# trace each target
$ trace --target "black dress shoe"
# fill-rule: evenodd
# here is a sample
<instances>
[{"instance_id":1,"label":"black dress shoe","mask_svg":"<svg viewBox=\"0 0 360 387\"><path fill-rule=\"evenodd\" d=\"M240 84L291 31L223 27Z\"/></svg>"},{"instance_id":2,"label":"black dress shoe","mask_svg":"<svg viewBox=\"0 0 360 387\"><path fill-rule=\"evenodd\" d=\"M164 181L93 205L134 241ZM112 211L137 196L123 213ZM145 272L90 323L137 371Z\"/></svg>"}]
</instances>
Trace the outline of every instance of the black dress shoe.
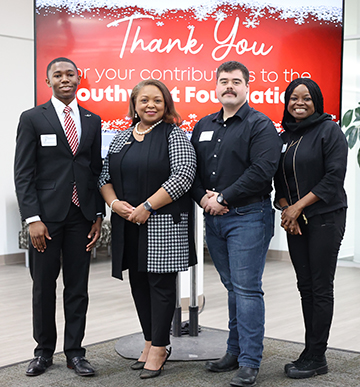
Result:
<instances>
[{"instance_id":1,"label":"black dress shoe","mask_svg":"<svg viewBox=\"0 0 360 387\"><path fill-rule=\"evenodd\" d=\"M226 353L223 357L217 360L207 361L205 364L205 368L210 371L217 372L225 372L233 370L238 368L239 367L237 357L238 359L238 357L229 353Z\"/></svg>"},{"instance_id":2,"label":"black dress shoe","mask_svg":"<svg viewBox=\"0 0 360 387\"><path fill-rule=\"evenodd\" d=\"M67 360L67 367L71 369L74 369L77 374L81 376L93 376L95 373L95 371L88 361L83 357L79 357L77 356Z\"/></svg>"},{"instance_id":3,"label":"black dress shoe","mask_svg":"<svg viewBox=\"0 0 360 387\"><path fill-rule=\"evenodd\" d=\"M37 356L30 362L28 367L26 371L26 375L29 376L37 376L45 372L46 369L53 364L53 360L52 357L48 359L45 358L41 356Z\"/></svg>"},{"instance_id":4,"label":"black dress shoe","mask_svg":"<svg viewBox=\"0 0 360 387\"><path fill-rule=\"evenodd\" d=\"M253 368L242 366L237 373L233 378L230 383L231 386L242 387L247 387L254 386L256 383L256 378L258 374L259 369L257 368Z\"/></svg>"},{"instance_id":5,"label":"black dress shoe","mask_svg":"<svg viewBox=\"0 0 360 387\"><path fill-rule=\"evenodd\" d=\"M300 379L307 378L317 375L325 374L328 372L328 368L326 359L325 355L321 356L313 356L307 359L291 368L288 369L287 374L290 378L296 379Z\"/></svg>"},{"instance_id":6,"label":"black dress shoe","mask_svg":"<svg viewBox=\"0 0 360 387\"><path fill-rule=\"evenodd\" d=\"M158 370L151 370L144 368L140 374L140 378L143 379L148 379L156 377L160 375L162 370L164 369L164 366L171 354L172 348L171 346L169 349L166 349L166 357L164 361Z\"/></svg>"},{"instance_id":7,"label":"black dress shoe","mask_svg":"<svg viewBox=\"0 0 360 387\"><path fill-rule=\"evenodd\" d=\"M144 368L145 362L140 361L136 361L136 362L130 365L130 368L134 370L140 370Z\"/></svg>"}]
</instances>

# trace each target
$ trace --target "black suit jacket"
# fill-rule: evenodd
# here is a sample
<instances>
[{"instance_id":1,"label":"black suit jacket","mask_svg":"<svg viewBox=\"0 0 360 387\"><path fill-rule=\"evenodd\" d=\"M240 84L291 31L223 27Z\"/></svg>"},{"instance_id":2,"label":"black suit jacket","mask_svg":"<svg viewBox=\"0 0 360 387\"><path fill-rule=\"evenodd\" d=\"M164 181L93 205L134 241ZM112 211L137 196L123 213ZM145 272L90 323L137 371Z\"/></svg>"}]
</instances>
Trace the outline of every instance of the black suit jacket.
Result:
<instances>
[{"instance_id":1,"label":"black suit jacket","mask_svg":"<svg viewBox=\"0 0 360 387\"><path fill-rule=\"evenodd\" d=\"M74 181L76 183L81 209L86 219L95 221L97 212L104 213L104 203L97 189L97 181L102 167L101 152L101 118L79 106L82 131L78 151L73 155L58 116L50 100L44 104L31 109L22 113L18 127L14 169L16 191L22 220L39 214L42 221L59 222L65 219L70 207ZM51 137L50 146L46 146L49 138ZM56 137L56 145L53 144Z\"/></svg>"}]
</instances>

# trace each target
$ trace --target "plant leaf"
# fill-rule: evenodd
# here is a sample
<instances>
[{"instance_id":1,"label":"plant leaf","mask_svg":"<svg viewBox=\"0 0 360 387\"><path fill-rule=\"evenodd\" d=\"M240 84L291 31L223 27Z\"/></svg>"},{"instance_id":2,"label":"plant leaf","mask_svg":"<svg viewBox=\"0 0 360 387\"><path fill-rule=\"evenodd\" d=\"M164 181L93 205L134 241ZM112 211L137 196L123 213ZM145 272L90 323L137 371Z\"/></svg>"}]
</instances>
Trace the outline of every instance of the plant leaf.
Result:
<instances>
[{"instance_id":1,"label":"plant leaf","mask_svg":"<svg viewBox=\"0 0 360 387\"><path fill-rule=\"evenodd\" d=\"M360 168L360 150L359 148L357 156L357 161Z\"/></svg>"},{"instance_id":2,"label":"plant leaf","mask_svg":"<svg viewBox=\"0 0 360 387\"><path fill-rule=\"evenodd\" d=\"M348 141L348 145L351 150L354 146L357 140L358 136L358 128L354 127L356 126L350 126L352 127L348 128L345 134L346 137Z\"/></svg>"},{"instance_id":3,"label":"plant leaf","mask_svg":"<svg viewBox=\"0 0 360 387\"><path fill-rule=\"evenodd\" d=\"M356 107L358 108L355 108L355 116L356 118L360 118L360 107Z\"/></svg>"},{"instance_id":4,"label":"plant leaf","mask_svg":"<svg viewBox=\"0 0 360 387\"><path fill-rule=\"evenodd\" d=\"M344 114L342 122L342 126L345 127L349 126L349 125L351 122L353 114L353 110L351 109L349 110Z\"/></svg>"}]
</instances>

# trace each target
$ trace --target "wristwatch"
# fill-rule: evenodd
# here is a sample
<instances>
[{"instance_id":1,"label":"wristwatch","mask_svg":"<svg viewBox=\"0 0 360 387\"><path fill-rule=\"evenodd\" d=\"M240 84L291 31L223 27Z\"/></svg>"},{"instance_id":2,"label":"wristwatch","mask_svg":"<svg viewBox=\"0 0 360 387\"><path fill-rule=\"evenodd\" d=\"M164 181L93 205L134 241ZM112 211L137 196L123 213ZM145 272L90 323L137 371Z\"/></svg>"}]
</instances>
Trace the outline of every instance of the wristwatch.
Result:
<instances>
[{"instance_id":1,"label":"wristwatch","mask_svg":"<svg viewBox=\"0 0 360 387\"><path fill-rule=\"evenodd\" d=\"M144 208L152 214L156 214L156 211L152 209L152 206L150 202L149 201L145 201L143 204Z\"/></svg>"},{"instance_id":2,"label":"wristwatch","mask_svg":"<svg viewBox=\"0 0 360 387\"><path fill-rule=\"evenodd\" d=\"M226 206L225 201L225 200L222 193L220 193L217 197L216 201L223 206Z\"/></svg>"}]
</instances>

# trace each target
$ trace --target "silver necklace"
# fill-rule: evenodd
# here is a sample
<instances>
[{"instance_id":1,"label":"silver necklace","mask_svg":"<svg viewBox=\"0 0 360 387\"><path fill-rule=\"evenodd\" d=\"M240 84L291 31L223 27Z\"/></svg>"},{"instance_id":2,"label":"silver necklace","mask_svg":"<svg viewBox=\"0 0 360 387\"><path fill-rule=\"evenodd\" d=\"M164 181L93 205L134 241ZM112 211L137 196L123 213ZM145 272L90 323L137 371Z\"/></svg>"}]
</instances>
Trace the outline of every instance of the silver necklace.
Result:
<instances>
[{"instance_id":1,"label":"silver necklace","mask_svg":"<svg viewBox=\"0 0 360 387\"><path fill-rule=\"evenodd\" d=\"M162 122L162 120L161 120L157 122L144 131L140 131L138 130L138 126L140 123L140 121L136 124L134 129L137 134L140 135L144 135L150 132L151 130Z\"/></svg>"}]
</instances>

